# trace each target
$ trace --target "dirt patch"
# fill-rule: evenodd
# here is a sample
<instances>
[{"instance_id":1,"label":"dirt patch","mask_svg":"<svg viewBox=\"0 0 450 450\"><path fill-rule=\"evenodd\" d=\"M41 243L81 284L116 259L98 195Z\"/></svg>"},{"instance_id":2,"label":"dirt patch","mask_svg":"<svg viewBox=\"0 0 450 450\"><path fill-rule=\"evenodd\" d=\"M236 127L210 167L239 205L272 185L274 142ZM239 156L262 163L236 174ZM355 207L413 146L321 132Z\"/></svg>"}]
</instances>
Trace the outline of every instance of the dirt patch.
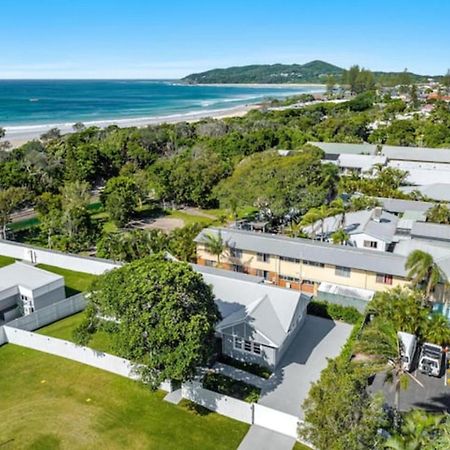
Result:
<instances>
[{"instance_id":1,"label":"dirt patch","mask_svg":"<svg viewBox=\"0 0 450 450\"><path fill-rule=\"evenodd\" d=\"M170 232L177 228L180 228L184 226L184 220L177 218L164 217L153 219L148 219L133 223L133 228L146 229L158 229L166 232Z\"/></svg>"}]
</instances>

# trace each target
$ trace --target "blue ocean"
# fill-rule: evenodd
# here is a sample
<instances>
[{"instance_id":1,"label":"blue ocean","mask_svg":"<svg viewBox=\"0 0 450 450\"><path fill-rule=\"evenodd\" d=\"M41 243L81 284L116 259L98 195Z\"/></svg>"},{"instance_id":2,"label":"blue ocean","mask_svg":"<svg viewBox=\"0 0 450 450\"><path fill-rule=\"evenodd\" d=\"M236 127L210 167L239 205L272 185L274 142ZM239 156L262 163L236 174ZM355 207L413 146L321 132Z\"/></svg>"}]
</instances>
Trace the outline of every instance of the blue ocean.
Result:
<instances>
[{"instance_id":1,"label":"blue ocean","mask_svg":"<svg viewBox=\"0 0 450 450\"><path fill-rule=\"evenodd\" d=\"M139 80L60 80L56 81L38 80L0 80L0 126L12 130L17 127L23 129L27 126L50 124L74 123L80 121L87 123L107 120L180 116L180 120L191 113L206 111L219 111L247 104L257 103L268 98L280 98L301 93L316 92L321 88L310 86L286 86L208 86L186 85L173 81Z\"/></svg>"}]
</instances>

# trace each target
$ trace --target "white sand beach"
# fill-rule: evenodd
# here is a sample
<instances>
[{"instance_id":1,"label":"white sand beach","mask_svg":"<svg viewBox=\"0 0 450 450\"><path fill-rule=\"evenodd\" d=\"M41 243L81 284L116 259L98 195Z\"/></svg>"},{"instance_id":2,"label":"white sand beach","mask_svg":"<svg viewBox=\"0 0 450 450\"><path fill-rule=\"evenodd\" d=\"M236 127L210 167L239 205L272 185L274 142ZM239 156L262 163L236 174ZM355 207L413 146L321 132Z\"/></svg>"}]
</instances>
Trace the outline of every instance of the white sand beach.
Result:
<instances>
[{"instance_id":1,"label":"white sand beach","mask_svg":"<svg viewBox=\"0 0 450 450\"><path fill-rule=\"evenodd\" d=\"M244 116L248 111L261 108L262 104L250 104L248 105L241 105L227 109L198 111L189 113L172 115L135 118L125 118L85 122L83 123L87 126L96 126L102 128L115 125L122 127L144 127L150 125L155 125L164 123L193 122L208 118L222 119L230 117ZM53 124L32 125L8 126L4 127L6 132L5 139L11 143L12 148L16 148L33 139L37 139L44 133L53 128L57 128L64 134L74 132L73 123L51 123Z\"/></svg>"}]
</instances>

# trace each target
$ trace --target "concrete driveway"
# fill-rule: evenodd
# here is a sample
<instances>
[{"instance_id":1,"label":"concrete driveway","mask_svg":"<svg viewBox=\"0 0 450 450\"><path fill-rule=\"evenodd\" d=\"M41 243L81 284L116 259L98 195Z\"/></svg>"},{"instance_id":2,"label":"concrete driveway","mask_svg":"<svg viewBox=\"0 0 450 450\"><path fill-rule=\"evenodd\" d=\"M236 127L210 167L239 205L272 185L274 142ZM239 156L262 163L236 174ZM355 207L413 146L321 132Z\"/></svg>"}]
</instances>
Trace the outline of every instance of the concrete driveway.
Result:
<instances>
[{"instance_id":1,"label":"concrete driveway","mask_svg":"<svg viewBox=\"0 0 450 450\"><path fill-rule=\"evenodd\" d=\"M313 316L308 315L302 327L286 352L277 369L262 389L261 397L258 403L299 417L300 419L304 418L301 406L309 391L311 383L319 379L321 371L327 366L327 358L337 357L352 331L352 326L347 324Z\"/></svg>"}]
</instances>

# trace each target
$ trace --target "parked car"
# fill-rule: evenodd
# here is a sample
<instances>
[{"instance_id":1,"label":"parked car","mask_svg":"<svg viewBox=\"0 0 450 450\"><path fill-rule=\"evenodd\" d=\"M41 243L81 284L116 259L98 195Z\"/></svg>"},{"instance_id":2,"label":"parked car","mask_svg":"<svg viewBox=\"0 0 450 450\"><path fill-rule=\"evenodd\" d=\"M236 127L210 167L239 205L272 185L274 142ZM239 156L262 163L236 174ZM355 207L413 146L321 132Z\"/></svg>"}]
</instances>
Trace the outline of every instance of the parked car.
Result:
<instances>
[{"instance_id":1,"label":"parked car","mask_svg":"<svg viewBox=\"0 0 450 450\"><path fill-rule=\"evenodd\" d=\"M438 377L441 373L442 361L442 354L443 356L442 348L438 345L433 344L429 343L424 343L421 352L419 362L419 368L420 372L426 374L430 376L434 376Z\"/></svg>"},{"instance_id":2,"label":"parked car","mask_svg":"<svg viewBox=\"0 0 450 450\"><path fill-rule=\"evenodd\" d=\"M407 371L409 372L413 370L414 357L416 352L417 346L417 337L412 334L404 332L398 332L397 335L398 337L403 370Z\"/></svg>"}]
</instances>

